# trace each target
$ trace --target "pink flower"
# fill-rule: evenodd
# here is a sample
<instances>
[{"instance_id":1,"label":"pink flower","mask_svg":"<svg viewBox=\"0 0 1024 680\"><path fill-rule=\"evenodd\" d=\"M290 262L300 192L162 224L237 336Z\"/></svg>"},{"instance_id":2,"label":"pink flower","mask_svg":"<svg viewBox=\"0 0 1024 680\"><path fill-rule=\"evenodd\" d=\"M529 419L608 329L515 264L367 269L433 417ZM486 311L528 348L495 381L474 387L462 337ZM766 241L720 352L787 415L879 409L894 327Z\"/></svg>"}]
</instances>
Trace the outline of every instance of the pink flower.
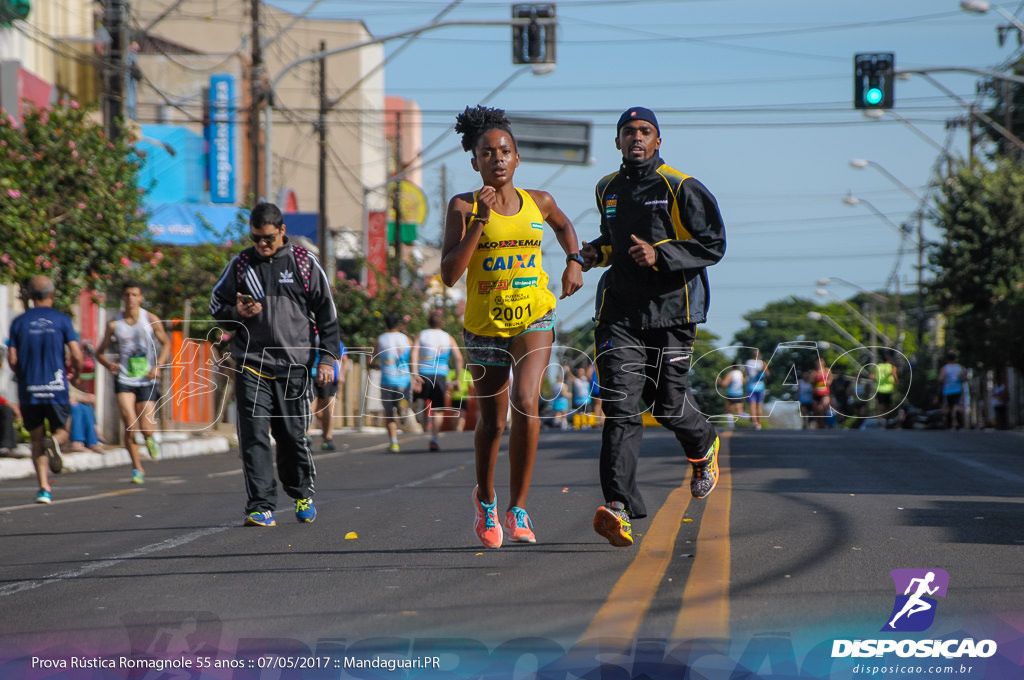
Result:
<instances>
[{"instance_id":1,"label":"pink flower","mask_svg":"<svg viewBox=\"0 0 1024 680\"><path fill-rule=\"evenodd\" d=\"M68 147L73 150L76 149L76 145L74 141L69 141L68 143Z\"/></svg>"},{"instance_id":2,"label":"pink flower","mask_svg":"<svg viewBox=\"0 0 1024 680\"><path fill-rule=\"evenodd\" d=\"M128 267L131 265L131 261L126 256L122 256L120 259L121 264L126 267Z\"/></svg>"},{"instance_id":3,"label":"pink flower","mask_svg":"<svg viewBox=\"0 0 1024 680\"><path fill-rule=\"evenodd\" d=\"M72 100L70 105L72 109L76 109L80 108L80 104L76 100Z\"/></svg>"},{"instance_id":4,"label":"pink flower","mask_svg":"<svg viewBox=\"0 0 1024 680\"><path fill-rule=\"evenodd\" d=\"M96 213L96 218L99 219L103 219L103 214L101 213Z\"/></svg>"},{"instance_id":5,"label":"pink flower","mask_svg":"<svg viewBox=\"0 0 1024 680\"><path fill-rule=\"evenodd\" d=\"M153 253L153 258L156 262L160 262L163 258L164 256L162 252L158 250Z\"/></svg>"},{"instance_id":6,"label":"pink flower","mask_svg":"<svg viewBox=\"0 0 1024 680\"><path fill-rule=\"evenodd\" d=\"M44 260L42 264L43 269L48 269L52 267L52 265L48 260Z\"/></svg>"},{"instance_id":7,"label":"pink flower","mask_svg":"<svg viewBox=\"0 0 1024 680\"><path fill-rule=\"evenodd\" d=\"M0 257L0 262L7 264L11 259L9 254L5 253Z\"/></svg>"},{"instance_id":8,"label":"pink flower","mask_svg":"<svg viewBox=\"0 0 1024 680\"><path fill-rule=\"evenodd\" d=\"M21 192L15 189L8 189L8 193L11 198L17 199L21 197Z\"/></svg>"},{"instance_id":9,"label":"pink flower","mask_svg":"<svg viewBox=\"0 0 1024 680\"><path fill-rule=\"evenodd\" d=\"M85 202L79 202L77 205L78 209L83 210L87 207Z\"/></svg>"}]
</instances>

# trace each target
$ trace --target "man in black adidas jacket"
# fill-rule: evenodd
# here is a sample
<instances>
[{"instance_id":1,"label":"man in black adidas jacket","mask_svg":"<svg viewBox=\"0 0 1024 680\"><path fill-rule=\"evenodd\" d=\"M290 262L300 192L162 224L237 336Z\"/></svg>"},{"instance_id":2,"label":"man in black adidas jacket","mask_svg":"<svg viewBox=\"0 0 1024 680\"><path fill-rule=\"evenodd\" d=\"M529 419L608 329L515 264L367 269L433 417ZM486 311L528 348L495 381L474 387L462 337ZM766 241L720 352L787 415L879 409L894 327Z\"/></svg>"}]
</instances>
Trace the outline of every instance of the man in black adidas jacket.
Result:
<instances>
[{"instance_id":1,"label":"man in black adidas jacket","mask_svg":"<svg viewBox=\"0 0 1024 680\"><path fill-rule=\"evenodd\" d=\"M704 499L717 485L719 441L715 429L699 411L687 384L697 324L705 322L710 298L706 268L722 259L725 251L725 229L715 198L699 181L666 165L659 155L660 131L654 112L638 106L624 112L617 124L616 146L624 155L620 170L599 180L596 192L601 221L601 236L581 248L585 271L595 266L609 267L598 286L595 336L598 373L604 413L600 474L605 503L596 513L593 527L614 546L632 545L630 519L646 517L647 512L636 482L637 459L643 432L641 398L659 422L676 435L692 467L691 495Z\"/></svg>"},{"instance_id":2,"label":"man in black adidas jacket","mask_svg":"<svg viewBox=\"0 0 1024 680\"><path fill-rule=\"evenodd\" d=\"M236 396L238 415L238 436L243 462L247 498L245 524L253 526L274 526L277 490L269 434L275 438L277 471L285 493L296 502L295 510L298 521L311 522L317 517L313 502L315 467L305 434L310 422L311 368L317 355L317 333L321 352L316 380L323 382L333 380L335 356L332 349L340 347L337 316L327 276L315 257L307 249L290 244L280 208L270 203L259 203L250 215L250 239L255 243L231 260L213 289L210 312L231 335L230 353L237 363Z\"/></svg>"}]
</instances>

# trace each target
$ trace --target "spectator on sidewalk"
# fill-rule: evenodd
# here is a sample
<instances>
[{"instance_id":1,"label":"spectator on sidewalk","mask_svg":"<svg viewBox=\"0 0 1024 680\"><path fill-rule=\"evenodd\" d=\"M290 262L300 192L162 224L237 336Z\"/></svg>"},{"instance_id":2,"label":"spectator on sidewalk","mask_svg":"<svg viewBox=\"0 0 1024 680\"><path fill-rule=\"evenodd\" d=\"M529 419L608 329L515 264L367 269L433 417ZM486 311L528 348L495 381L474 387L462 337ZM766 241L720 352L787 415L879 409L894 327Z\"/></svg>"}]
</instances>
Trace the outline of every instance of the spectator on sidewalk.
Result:
<instances>
[{"instance_id":1,"label":"spectator on sidewalk","mask_svg":"<svg viewBox=\"0 0 1024 680\"><path fill-rule=\"evenodd\" d=\"M16 410L16 406L9 403L0 395L0 456L6 456L11 455L17 445L17 434L14 427L14 423L20 416Z\"/></svg>"}]
</instances>

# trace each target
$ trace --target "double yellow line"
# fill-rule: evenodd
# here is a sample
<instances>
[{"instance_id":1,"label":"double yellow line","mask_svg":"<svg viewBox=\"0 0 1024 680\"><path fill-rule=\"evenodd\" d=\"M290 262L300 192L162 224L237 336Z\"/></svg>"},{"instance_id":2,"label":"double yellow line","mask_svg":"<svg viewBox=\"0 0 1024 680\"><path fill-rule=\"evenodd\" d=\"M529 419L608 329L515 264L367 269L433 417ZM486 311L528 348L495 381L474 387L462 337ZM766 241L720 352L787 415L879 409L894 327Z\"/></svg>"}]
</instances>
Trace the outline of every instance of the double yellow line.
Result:
<instances>
[{"instance_id":1,"label":"double yellow line","mask_svg":"<svg viewBox=\"0 0 1024 680\"><path fill-rule=\"evenodd\" d=\"M681 600L680 607L671 635L671 640L685 640L700 637L727 638L729 633L729 591L730 557L729 522L731 503L731 481L728 463L731 431L721 434L719 457L720 477L716 490L706 499L696 543L695 555ZM677 537L691 501L689 485L685 484L673 490L657 513L637 550L637 555L612 589L607 599L582 636L581 641L602 638L635 638L672 559Z\"/></svg>"}]
</instances>

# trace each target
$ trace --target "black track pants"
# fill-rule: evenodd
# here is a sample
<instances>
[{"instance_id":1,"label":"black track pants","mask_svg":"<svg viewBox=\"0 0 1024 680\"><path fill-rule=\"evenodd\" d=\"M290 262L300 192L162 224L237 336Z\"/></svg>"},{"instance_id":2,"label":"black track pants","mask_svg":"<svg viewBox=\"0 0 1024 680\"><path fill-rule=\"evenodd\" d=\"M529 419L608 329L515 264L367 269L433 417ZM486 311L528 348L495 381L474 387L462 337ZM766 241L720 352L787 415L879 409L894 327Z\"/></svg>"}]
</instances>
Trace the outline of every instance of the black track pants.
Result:
<instances>
[{"instance_id":1,"label":"black track pants","mask_svg":"<svg viewBox=\"0 0 1024 680\"><path fill-rule=\"evenodd\" d=\"M637 462L643 433L642 412L648 409L662 425L674 433L688 458L701 459L715 439L716 431L699 410L688 386L688 377L696 331L696 325L657 329L633 329L615 324L600 324L595 330L597 365L604 418L600 464L600 479L606 503L623 502L633 518L645 517L647 512L636 481Z\"/></svg>"}]
</instances>

